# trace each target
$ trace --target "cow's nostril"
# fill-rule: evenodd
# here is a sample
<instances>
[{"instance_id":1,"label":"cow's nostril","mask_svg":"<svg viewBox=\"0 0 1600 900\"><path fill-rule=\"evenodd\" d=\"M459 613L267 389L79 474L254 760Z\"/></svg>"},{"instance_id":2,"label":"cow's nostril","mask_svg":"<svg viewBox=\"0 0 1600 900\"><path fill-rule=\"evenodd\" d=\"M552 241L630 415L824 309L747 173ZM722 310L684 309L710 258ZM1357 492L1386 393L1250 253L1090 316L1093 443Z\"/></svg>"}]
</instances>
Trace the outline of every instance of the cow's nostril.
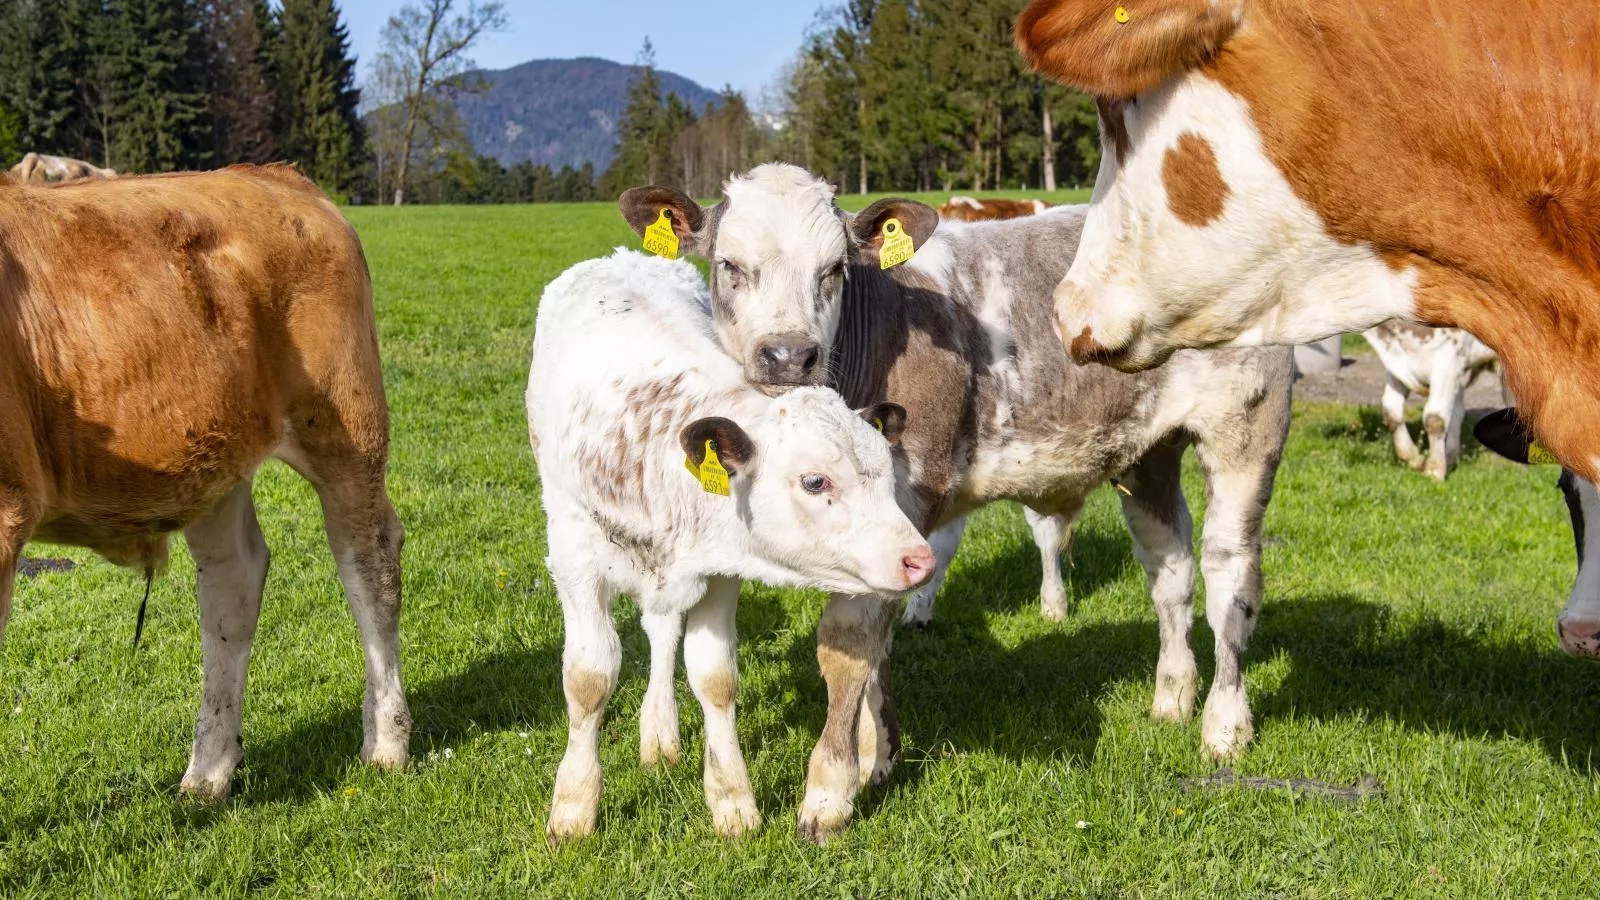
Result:
<instances>
[{"instance_id":1,"label":"cow's nostril","mask_svg":"<svg viewBox=\"0 0 1600 900\"><path fill-rule=\"evenodd\" d=\"M770 345L761 348L758 352L758 360L762 368L769 370L774 368L780 364L781 358L780 352Z\"/></svg>"},{"instance_id":2,"label":"cow's nostril","mask_svg":"<svg viewBox=\"0 0 1600 900\"><path fill-rule=\"evenodd\" d=\"M801 350L799 356L799 362L802 373L808 375L813 373L817 365L820 356L818 348L814 345Z\"/></svg>"}]
</instances>

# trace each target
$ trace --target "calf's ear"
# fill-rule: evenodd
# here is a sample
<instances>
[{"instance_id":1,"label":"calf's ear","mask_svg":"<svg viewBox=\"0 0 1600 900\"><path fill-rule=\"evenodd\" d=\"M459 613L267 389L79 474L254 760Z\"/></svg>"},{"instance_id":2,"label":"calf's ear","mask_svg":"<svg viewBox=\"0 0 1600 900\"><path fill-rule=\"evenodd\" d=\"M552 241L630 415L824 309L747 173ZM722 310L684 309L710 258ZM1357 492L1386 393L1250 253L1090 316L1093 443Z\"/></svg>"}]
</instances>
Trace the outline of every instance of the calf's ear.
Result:
<instances>
[{"instance_id":1,"label":"calf's ear","mask_svg":"<svg viewBox=\"0 0 1600 900\"><path fill-rule=\"evenodd\" d=\"M1198 67L1216 55L1237 30L1244 14L1245 0L1033 0L1015 22L1014 41L1029 65L1041 74L1099 97L1124 100L1155 87L1175 73Z\"/></svg>"},{"instance_id":2,"label":"calf's ear","mask_svg":"<svg viewBox=\"0 0 1600 900\"><path fill-rule=\"evenodd\" d=\"M696 420L684 428L680 435L681 446L692 466L699 468L705 460L708 445L715 452L723 467L731 474L737 474L747 468L753 459L756 449L749 435L736 423L728 419L719 417L708 417Z\"/></svg>"},{"instance_id":3,"label":"calf's ear","mask_svg":"<svg viewBox=\"0 0 1600 900\"><path fill-rule=\"evenodd\" d=\"M1503 408L1483 417L1474 425L1473 434L1484 447L1505 458L1523 464L1528 464L1531 441L1526 427L1518 416L1515 408Z\"/></svg>"},{"instance_id":4,"label":"calf's ear","mask_svg":"<svg viewBox=\"0 0 1600 900\"><path fill-rule=\"evenodd\" d=\"M642 237L647 228L657 222L665 210L684 251L702 255L709 250L709 215L696 201L676 189L660 186L648 186L629 189L619 198L619 208L631 228Z\"/></svg>"},{"instance_id":5,"label":"calf's ear","mask_svg":"<svg viewBox=\"0 0 1600 900\"><path fill-rule=\"evenodd\" d=\"M889 198L875 202L861 212L849 217L849 226L858 250L860 263L877 266L885 237L883 226L891 218L898 219L912 241L915 249L920 250L938 227L939 215L933 208L917 201L895 198Z\"/></svg>"},{"instance_id":6,"label":"calf's ear","mask_svg":"<svg viewBox=\"0 0 1600 900\"><path fill-rule=\"evenodd\" d=\"M907 422L908 415L905 409L897 404L886 401L860 411L862 418L877 429L893 445L898 446Z\"/></svg>"}]
</instances>

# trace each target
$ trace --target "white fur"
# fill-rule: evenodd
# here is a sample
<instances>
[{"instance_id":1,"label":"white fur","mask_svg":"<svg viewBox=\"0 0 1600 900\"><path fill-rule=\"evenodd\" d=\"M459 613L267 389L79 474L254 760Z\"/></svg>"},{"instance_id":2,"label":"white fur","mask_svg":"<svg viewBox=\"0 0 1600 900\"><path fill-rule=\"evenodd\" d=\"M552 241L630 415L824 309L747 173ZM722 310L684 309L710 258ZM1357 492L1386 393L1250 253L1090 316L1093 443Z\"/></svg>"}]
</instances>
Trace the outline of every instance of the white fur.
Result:
<instances>
[{"instance_id":1,"label":"white fur","mask_svg":"<svg viewBox=\"0 0 1600 900\"><path fill-rule=\"evenodd\" d=\"M1451 328L1433 329L1429 340L1419 341L1413 333L1394 335L1382 327L1364 331L1364 337L1374 347L1388 374L1382 402L1386 425L1391 431L1398 458L1442 482L1459 459L1461 427L1465 411L1465 391L1481 372L1494 365L1498 358L1492 349L1464 330ZM1411 391L1426 394L1425 427L1430 437L1428 456L1424 459L1411 437L1405 419L1406 398Z\"/></svg>"},{"instance_id":2,"label":"white fur","mask_svg":"<svg viewBox=\"0 0 1600 900\"><path fill-rule=\"evenodd\" d=\"M1415 271L1395 272L1369 246L1344 244L1331 237L1319 216L1299 198L1268 156L1245 102L1212 80L1192 72L1172 80L1124 107L1129 149L1120 164L1107 141L1079 252L1055 296L1060 329L1069 342L1088 328L1098 343L1119 356L1118 366L1138 368L1154 365L1176 348L1304 343L1344 331L1360 331L1387 319L1414 317ZM1229 191L1220 218L1198 228L1177 219L1169 205L1162 174L1165 155L1186 132L1208 140Z\"/></svg>"},{"instance_id":3,"label":"white fur","mask_svg":"<svg viewBox=\"0 0 1600 900\"><path fill-rule=\"evenodd\" d=\"M527 397L530 433L539 465L549 536L549 567L561 597L565 624L564 670L571 726L547 829L553 840L592 832L599 795L598 731L604 704L616 682L621 653L609 612L613 595L627 591L652 620L651 641L674 639L659 618L689 616L684 653L690 680L707 713L706 791L718 831L732 835L759 823L733 726L730 689L736 685L731 614L740 578L854 593L896 592L910 588L903 559L928 550L897 504L889 443L829 390L801 387L774 400L745 385L740 367L715 345L704 286L693 266L620 250L614 256L577 265L548 285L541 302ZM756 445L753 459L733 476L731 498L707 494L685 470L679 434L691 422L710 415L732 419ZM665 733L672 653L652 652L668 664L665 683L652 676L643 747L669 756L677 748ZM817 496L803 491L799 480L813 472L830 478L833 490ZM628 477L620 495L638 502L613 502L600 486L615 481L620 471ZM639 408L643 396L658 396L655 407ZM664 397L658 388L671 381L677 386Z\"/></svg>"},{"instance_id":4,"label":"white fur","mask_svg":"<svg viewBox=\"0 0 1600 900\"><path fill-rule=\"evenodd\" d=\"M1600 642L1592 637L1600 629L1600 493L1593 484L1580 477L1574 476L1580 500L1580 508L1584 524L1584 546L1577 578L1567 603L1557 622L1564 650L1574 655L1600 658Z\"/></svg>"}]
</instances>

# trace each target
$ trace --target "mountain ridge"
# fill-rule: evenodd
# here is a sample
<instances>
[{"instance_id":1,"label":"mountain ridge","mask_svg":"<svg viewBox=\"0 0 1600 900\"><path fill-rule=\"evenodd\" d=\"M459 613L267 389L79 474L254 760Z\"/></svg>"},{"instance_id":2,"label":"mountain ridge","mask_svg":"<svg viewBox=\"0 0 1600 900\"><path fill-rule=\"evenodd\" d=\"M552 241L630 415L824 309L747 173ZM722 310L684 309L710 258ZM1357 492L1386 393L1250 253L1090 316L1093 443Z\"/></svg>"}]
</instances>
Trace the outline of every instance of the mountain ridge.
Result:
<instances>
[{"instance_id":1,"label":"mountain ridge","mask_svg":"<svg viewBox=\"0 0 1600 900\"><path fill-rule=\"evenodd\" d=\"M628 86L642 68L593 57L570 59L535 59L503 70L481 70L472 74L487 84L484 92L459 96L457 102L465 129L477 154L491 156L507 167L526 160L558 169L566 164L577 168L589 161L599 173L609 165L616 146L616 124L626 105ZM683 76L657 68L663 95L674 92L697 112L719 95Z\"/></svg>"}]
</instances>

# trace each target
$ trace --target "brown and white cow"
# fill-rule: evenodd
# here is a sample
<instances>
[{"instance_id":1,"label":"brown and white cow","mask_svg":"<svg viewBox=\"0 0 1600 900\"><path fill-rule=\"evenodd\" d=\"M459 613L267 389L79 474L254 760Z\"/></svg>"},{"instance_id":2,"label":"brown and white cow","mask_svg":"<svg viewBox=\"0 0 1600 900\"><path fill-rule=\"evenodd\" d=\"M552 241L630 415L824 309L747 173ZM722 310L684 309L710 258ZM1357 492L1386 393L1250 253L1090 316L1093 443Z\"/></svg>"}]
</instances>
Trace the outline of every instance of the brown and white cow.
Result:
<instances>
[{"instance_id":1,"label":"brown and white cow","mask_svg":"<svg viewBox=\"0 0 1600 900\"><path fill-rule=\"evenodd\" d=\"M1186 722L1195 705L1199 675L1188 643L1196 567L1192 523L1180 484L1181 458L1194 445L1208 485L1202 568L1218 663L1202 719L1203 745L1219 756L1241 753L1254 734L1242 678L1242 655L1262 597L1261 526L1290 420L1291 351L1280 347L1179 355L1161 370L1134 375L1071 363L1050 326L1053 287L1075 252L1085 209L1073 206L1006 222L940 224L933 209L912 201L884 199L856 216L839 211L827 183L794 166L766 165L726 183L722 204L705 210L679 192L657 187L636 189L622 196L624 216L641 233L668 209L686 250L714 261L710 302L720 343L744 367L745 377L771 393L817 382L831 384L856 408L891 399L909 412L897 458L900 503L939 556L936 580L913 596L907 614L925 622L938 584L958 548L965 515L995 500L1014 499L1028 507L1037 538L1042 522L1057 539L1041 542L1047 573L1041 601L1047 615L1065 615L1058 554L1089 492L1115 478L1121 483L1124 515L1148 579L1161 628L1152 717ZM831 697L827 722L813 755L799 829L807 836L823 837L848 823L859 787L888 777L900 741L890 687L888 652L899 597L833 595L818 630L818 659ZM898 219L918 248L910 263L882 272L879 255L889 219ZM803 364L769 364L775 344Z\"/></svg>"},{"instance_id":2,"label":"brown and white cow","mask_svg":"<svg viewBox=\"0 0 1600 900\"><path fill-rule=\"evenodd\" d=\"M938 207L937 212L942 219L958 221L985 221L1002 220L1025 217L1042 213L1053 205L1041 200L1016 200L993 198L975 198L967 196L952 196L950 201Z\"/></svg>"},{"instance_id":3,"label":"brown and white cow","mask_svg":"<svg viewBox=\"0 0 1600 900\"><path fill-rule=\"evenodd\" d=\"M107 168L100 168L80 160L31 152L26 154L20 162L9 171L18 181L24 183L62 183L85 180L102 180L117 177L117 171Z\"/></svg>"},{"instance_id":4,"label":"brown and white cow","mask_svg":"<svg viewBox=\"0 0 1600 900\"><path fill-rule=\"evenodd\" d=\"M251 480L266 458L281 458L316 487L339 575L364 642L367 672L362 759L387 768L405 765L410 722L401 681L398 628L403 530L385 491L388 421L368 271L357 235L320 191L291 167L237 167L214 173L141 177L49 187L0 183L0 471L0 632L9 612L19 554L30 539L91 548L117 563L150 572L164 565L170 533L182 530L197 565L204 681L191 760L181 783L184 793L222 798L241 759L241 704L269 557L251 500Z\"/></svg>"},{"instance_id":5,"label":"brown and white cow","mask_svg":"<svg viewBox=\"0 0 1600 900\"><path fill-rule=\"evenodd\" d=\"M1106 147L1080 252L1057 293L1058 323L1078 361L1099 360L1131 371L1157 364L1175 348L1304 342L1397 318L1470 330L1501 355L1512 390L1543 441L1567 465L1593 481L1600 473L1600 4L1489 0L1153 0L1034 0L1016 22L1017 45L1036 70L1098 96Z\"/></svg>"},{"instance_id":6,"label":"brown and white cow","mask_svg":"<svg viewBox=\"0 0 1600 900\"><path fill-rule=\"evenodd\" d=\"M1465 390L1482 374L1495 368L1499 360L1491 349L1462 329L1432 328L1393 319L1363 333L1363 337L1372 345L1386 370L1386 382L1382 397L1383 420L1393 439L1396 454L1403 462L1437 480L1444 481L1460 457L1460 430L1465 413ZM1406 423L1406 401L1413 391L1426 396L1423 425L1428 438L1428 453L1425 458L1414 443Z\"/></svg>"}]
</instances>

